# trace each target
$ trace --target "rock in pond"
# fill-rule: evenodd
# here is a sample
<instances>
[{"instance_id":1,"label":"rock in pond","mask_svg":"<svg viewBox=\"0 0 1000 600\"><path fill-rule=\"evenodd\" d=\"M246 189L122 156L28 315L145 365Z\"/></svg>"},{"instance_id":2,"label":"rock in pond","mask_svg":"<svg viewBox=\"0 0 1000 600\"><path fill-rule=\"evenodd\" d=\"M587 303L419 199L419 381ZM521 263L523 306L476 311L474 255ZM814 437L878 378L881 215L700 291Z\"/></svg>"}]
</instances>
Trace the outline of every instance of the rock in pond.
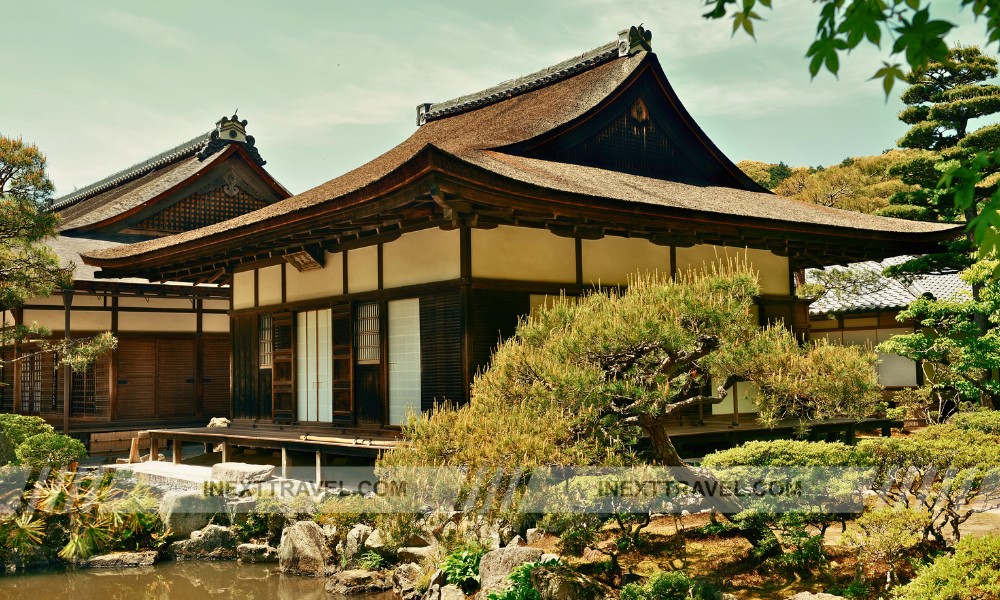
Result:
<instances>
[{"instance_id":1,"label":"rock in pond","mask_svg":"<svg viewBox=\"0 0 1000 600\"><path fill-rule=\"evenodd\" d=\"M129 552L114 552L90 557L82 565L89 568L128 568L152 566L155 562L158 556L158 552L154 550L149 551Z\"/></svg>"},{"instance_id":2,"label":"rock in pond","mask_svg":"<svg viewBox=\"0 0 1000 600\"><path fill-rule=\"evenodd\" d=\"M240 562L251 563L271 563L278 562L278 550L266 544L259 544L245 543L237 546L236 551L237 558Z\"/></svg>"},{"instance_id":3,"label":"rock in pond","mask_svg":"<svg viewBox=\"0 0 1000 600\"><path fill-rule=\"evenodd\" d=\"M322 528L316 523L312 521L299 521L285 528L282 533L281 540L278 550L279 566L281 571L287 573L315 576L321 576L325 574L327 561L331 557Z\"/></svg>"},{"instance_id":4,"label":"rock in pond","mask_svg":"<svg viewBox=\"0 0 1000 600\"><path fill-rule=\"evenodd\" d=\"M208 525L204 529L193 532L188 540L177 541L170 545L170 552L179 560L232 560L237 557L236 550L238 542L232 531L228 528L216 525Z\"/></svg>"},{"instance_id":5,"label":"rock in pond","mask_svg":"<svg viewBox=\"0 0 1000 600\"><path fill-rule=\"evenodd\" d=\"M165 527L171 531L171 539L182 539L189 538L190 534L205 527L214 515L224 510L224 499L220 496L204 496L200 490L186 490L184 491L171 491L164 495L159 507L159 515Z\"/></svg>"},{"instance_id":6,"label":"rock in pond","mask_svg":"<svg viewBox=\"0 0 1000 600\"><path fill-rule=\"evenodd\" d=\"M326 592L334 594L347 595L388 590L393 587L390 575L386 572L372 571L360 569L352 569L338 572L331 576L325 586Z\"/></svg>"}]
</instances>

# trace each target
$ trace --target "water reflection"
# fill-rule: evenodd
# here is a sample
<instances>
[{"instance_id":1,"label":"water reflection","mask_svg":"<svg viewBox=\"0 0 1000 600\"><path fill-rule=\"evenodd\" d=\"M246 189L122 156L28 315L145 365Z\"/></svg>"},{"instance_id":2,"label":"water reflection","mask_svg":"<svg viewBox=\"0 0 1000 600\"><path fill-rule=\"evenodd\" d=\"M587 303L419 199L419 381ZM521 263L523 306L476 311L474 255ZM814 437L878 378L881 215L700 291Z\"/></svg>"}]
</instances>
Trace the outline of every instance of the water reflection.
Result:
<instances>
[{"instance_id":1,"label":"water reflection","mask_svg":"<svg viewBox=\"0 0 1000 600\"><path fill-rule=\"evenodd\" d=\"M278 575L275 565L245 565L232 562L168 562L153 567L134 569L88 569L40 572L0 577L0 598L26 600L88 599L111 600L190 600L210 598L214 600L330 600L334 597L324 592L324 579ZM351 600L391 600L397 597L390 593L351 596Z\"/></svg>"}]
</instances>

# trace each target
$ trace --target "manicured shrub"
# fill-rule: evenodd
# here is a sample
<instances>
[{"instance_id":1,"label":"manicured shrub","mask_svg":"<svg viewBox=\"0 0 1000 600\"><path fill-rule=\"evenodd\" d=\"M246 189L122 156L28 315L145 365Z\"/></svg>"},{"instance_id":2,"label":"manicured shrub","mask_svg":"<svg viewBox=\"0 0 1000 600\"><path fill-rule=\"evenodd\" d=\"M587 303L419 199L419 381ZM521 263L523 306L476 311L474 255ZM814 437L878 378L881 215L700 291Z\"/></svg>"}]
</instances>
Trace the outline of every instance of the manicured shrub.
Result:
<instances>
[{"instance_id":1,"label":"manicured shrub","mask_svg":"<svg viewBox=\"0 0 1000 600\"><path fill-rule=\"evenodd\" d=\"M930 517L926 512L904 508L879 507L862 515L856 522L860 529L859 533L852 532L845 538L849 544L858 548L861 557L870 561L881 561L888 565L887 583L897 582L896 568L924 538L924 532L930 521Z\"/></svg>"},{"instance_id":2,"label":"manicured shrub","mask_svg":"<svg viewBox=\"0 0 1000 600\"><path fill-rule=\"evenodd\" d=\"M86 456L86 448L80 441L65 435L53 433L39 433L28 438L16 447L15 454L20 463L34 468L53 467L61 467Z\"/></svg>"},{"instance_id":3,"label":"manicured shrub","mask_svg":"<svg viewBox=\"0 0 1000 600\"><path fill-rule=\"evenodd\" d=\"M956 545L954 555L943 555L926 567L920 570L917 576L908 584L894 590L893 597L898 600L980 600L1000 598L1000 535L991 535L979 538L964 538Z\"/></svg>"},{"instance_id":4,"label":"manicured shrub","mask_svg":"<svg viewBox=\"0 0 1000 600\"><path fill-rule=\"evenodd\" d=\"M1000 411L992 410L977 411L960 413L954 418L954 425L959 429L977 431L988 434L995 435L1000 435Z\"/></svg>"},{"instance_id":5,"label":"manicured shrub","mask_svg":"<svg viewBox=\"0 0 1000 600\"><path fill-rule=\"evenodd\" d=\"M924 532L941 543L946 544L945 530L949 529L952 537L957 540L961 537L960 525L977 512L979 503L996 501L1000 492L994 483L1000 479L1000 436L992 435L973 429L963 430L951 425L934 425L918 432L909 438L883 438L864 440L859 444L860 451L869 456L874 469L872 487L884 501L894 506L916 508L934 515Z\"/></svg>"},{"instance_id":6,"label":"manicured shrub","mask_svg":"<svg viewBox=\"0 0 1000 600\"><path fill-rule=\"evenodd\" d=\"M774 440L770 441L750 441L736 447L707 455L701 465L711 469L741 466L786 467L852 466L858 464L861 459L855 448L839 442L814 442L790 440Z\"/></svg>"},{"instance_id":7,"label":"manicured shrub","mask_svg":"<svg viewBox=\"0 0 1000 600\"><path fill-rule=\"evenodd\" d=\"M713 600L720 596L719 591L715 586L701 580L690 578L682 571L658 573L649 578L645 584L630 583L621 590L620 596L621 600Z\"/></svg>"},{"instance_id":8,"label":"manicured shrub","mask_svg":"<svg viewBox=\"0 0 1000 600\"><path fill-rule=\"evenodd\" d=\"M54 428L40 417L3 413L0 417L0 460L0 466L17 461L16 452L17 447L30 437L44 433L54 433Z\"/></svg>"}]
</instances>

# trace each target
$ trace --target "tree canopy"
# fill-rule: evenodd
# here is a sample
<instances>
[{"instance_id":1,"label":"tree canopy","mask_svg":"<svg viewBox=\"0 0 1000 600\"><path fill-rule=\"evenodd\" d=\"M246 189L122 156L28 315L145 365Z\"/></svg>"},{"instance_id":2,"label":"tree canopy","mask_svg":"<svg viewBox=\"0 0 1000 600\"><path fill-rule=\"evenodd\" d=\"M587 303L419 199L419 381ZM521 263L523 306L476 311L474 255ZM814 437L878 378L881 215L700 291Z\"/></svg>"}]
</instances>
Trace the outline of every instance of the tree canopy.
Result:
<instances>
[{"instance_id":1,"label":"tree canopy","mask_svg":"<svg viewBox=\"0 0 1000 600\"><path fill-rule=\"evenodd\" d=\"M863 44L870 44L882 49L883 40L890 39L889 58L901 58L903 62L884 62L871 78L881 80L887 98L897 81L907 81L906 71L923 72L932 61L947 62L949 50L944 37L957 25L949 20L933 18L931 11L932 3L918 0L814 0L819 7L815 39L806 52L812 77L824 69L835 75L839 74L841 58ZM758 7L772 8L772 0L702 0L709 9L703 16L708 19L731 19L733 32L742 31L755 37L754 23L762 20ZM969 9L977 20L982 19L989 43L1000 42L1000 3L986 0L959 0L960 7Z\"/></svg>"},{"instance_id":2,"label":"tree canopy","mask_svg":"<svg viewBox=\"0 0 1000 600\"><path fill-rule=\"evenodd\" d=\"M501 344L493 355L491 367L475 379L470 404L458 408L442 407L410 423L403 431L411 443L391 451L382 462L390 466L465 465L471 468L563 464L611 464L631 461L637 439L647 438L652 445L649 458L660 465L683 466L666 432L681 411L703 404L719 404L728 398L734 381L750 381L757 390L752 397L766 423L788 418L804 420L832 416L862 417L873 412L881 396L874 365L877 356L868 349L812 343L801 346L793 333L783 326L759 327L754 301L759 292L755 274L744 264L729 264L671 280L653 276L636 277L626 290L601 290L581 298L563 298L520 324L515 335Z\"/></svg>"},{"instance_id":3,"label":"tree canopy","mask_svg":"<svg viewBox=\"0 0 1000 600\"><path fill-rule=\"evenodd\" d=\"M46 159L36 146L0 134L0 311L6 311L23 306L30 298L45 297L62 290L70 290L73 286L73 264L63 265L44 241L58 235L58 215L42 209L44 201L52 194L53 186L46 173ZM43 349L58 350L61 362L75 366L85 366L115 345L115 338L108 333L91 338L73 341L62 340L44 342ZM33 324L15 325L4 323L0 330L0 346L48 336L49 331Z\"/></svg>"}]
</instances>

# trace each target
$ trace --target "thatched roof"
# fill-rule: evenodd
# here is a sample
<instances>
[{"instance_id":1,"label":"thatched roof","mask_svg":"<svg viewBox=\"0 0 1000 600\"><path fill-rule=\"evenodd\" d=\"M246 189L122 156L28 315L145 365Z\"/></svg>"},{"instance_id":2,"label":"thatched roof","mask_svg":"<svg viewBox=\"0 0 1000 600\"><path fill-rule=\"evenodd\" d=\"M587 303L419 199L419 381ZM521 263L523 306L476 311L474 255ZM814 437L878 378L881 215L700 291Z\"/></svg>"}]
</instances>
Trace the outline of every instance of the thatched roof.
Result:
<instances>
[{"instance_id":1,"label":"thatched roof","mask_svg":"<svg viewBox=\"0 0 1000 600\"><path fill-rule=\"evenodd\" d=\"M83 259L112 273L168 277L212 269L223 269L234 252L245 250L252 235L255 253L242 256L242 262L286 251L320 219L327 223L372 216L403 204L389 204L387 199L430 176L439 175L459 184L489 188L491 197L507 194L531 200L554 218L598 223L614 235L629 235L631 216L675 234L678 230L696 237L706 224L720 242L751 246L772 235L767 247L788 249L792 237L799 245L822 236L830 245L856 251L852 258L879 258L892 253L928 251L939 241L954 236L955 226L892 219L822 207L774 196L750 181L702 132L671 89L654 54L642 50L620 56L607 45L542 72L451 101L420 107L426 122L404 142L368 163L307 191L248 214L193 231L159 239L85 254ZM683 182L676 178L645 175L551 159L533 150L585 127L620 97L639 86L656 91L672 135L684 142L677 152L706 168ZM810 258L811 264L830 264L834 258ZM325 246L332 250L340 238L331 237Z\"/></svg>"}]
</instances>

